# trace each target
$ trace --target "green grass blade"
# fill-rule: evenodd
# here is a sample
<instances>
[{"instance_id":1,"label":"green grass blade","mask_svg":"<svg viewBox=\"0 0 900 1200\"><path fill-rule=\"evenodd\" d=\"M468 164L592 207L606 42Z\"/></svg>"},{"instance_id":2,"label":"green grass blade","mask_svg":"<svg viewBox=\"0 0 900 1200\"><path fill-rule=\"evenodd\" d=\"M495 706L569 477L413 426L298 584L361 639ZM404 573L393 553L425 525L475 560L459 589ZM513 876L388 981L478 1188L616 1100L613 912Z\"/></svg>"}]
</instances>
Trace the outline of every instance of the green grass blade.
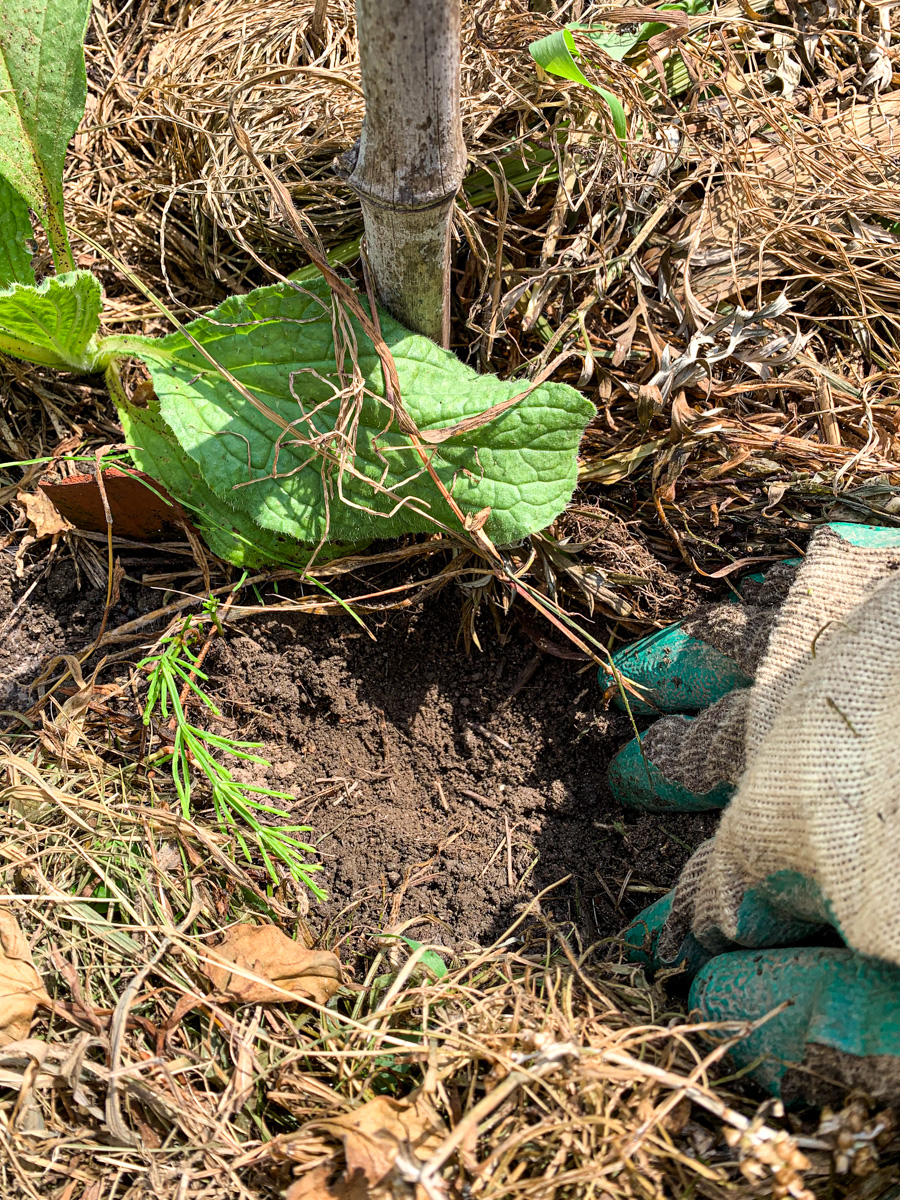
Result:
<instances>
[{"instance_id":1,"label":"green grass blade","mask_svg":"<svg viewBox=\"0 0 900 1200\"><path fill-rule=\"evenodd\" d=\"M627 138L627 124L625 111L620 101L609 91L591 83L585 76L575 61L580 55L571 32L567 27L529 45L529 51L536 63L549 73L578 83L589 88L599 94L609 108L617 138L624 145Z\"/></svg>"}]
</instances>

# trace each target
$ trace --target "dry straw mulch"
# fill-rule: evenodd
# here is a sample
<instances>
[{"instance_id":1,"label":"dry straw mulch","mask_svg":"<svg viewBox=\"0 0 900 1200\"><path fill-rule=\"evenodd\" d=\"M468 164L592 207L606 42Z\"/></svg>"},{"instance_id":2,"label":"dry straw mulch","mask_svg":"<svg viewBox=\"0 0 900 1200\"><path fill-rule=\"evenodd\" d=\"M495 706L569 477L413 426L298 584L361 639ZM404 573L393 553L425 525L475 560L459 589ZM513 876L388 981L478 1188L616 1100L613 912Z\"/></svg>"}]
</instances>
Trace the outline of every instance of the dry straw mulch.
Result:
<instances>
[{"instance_id":1,"label":"dry straw mulch","mask_svg":"<svg viewBox=\"0 0 900 1200\"><path fill-rule=\"evenodd\" d=\"M788 1129L772 1114L711 1085L711 1077L739 1027L697 1027L657 1009L663 993L649 989L636 971L606 964L595 951L578 949L532 905L494 946L449 951L420 924L417 943L373 930L366 962L338 965L343 946L326 931L314 952L302 949L314 940L290 892L264 896L259 871L235 865L223 835L173 813L138 771L110 769L102 699L88 691L78 709L45 716L41 732L12 739L0 756L3 880L0 1019L25 992L37 1020L3 1029L0 1044L0 1173L4 1196L79 1200L250 1196L416 1198L604 1195L649 1200L692 1192L718 1199L776 1194L812 1200L811 1186L829 1177L839 1144L867 1168L869 1187L891 1169L872 1152L885 1118L856 1105L825 1128Z\"/></svg>"}]
</instances>

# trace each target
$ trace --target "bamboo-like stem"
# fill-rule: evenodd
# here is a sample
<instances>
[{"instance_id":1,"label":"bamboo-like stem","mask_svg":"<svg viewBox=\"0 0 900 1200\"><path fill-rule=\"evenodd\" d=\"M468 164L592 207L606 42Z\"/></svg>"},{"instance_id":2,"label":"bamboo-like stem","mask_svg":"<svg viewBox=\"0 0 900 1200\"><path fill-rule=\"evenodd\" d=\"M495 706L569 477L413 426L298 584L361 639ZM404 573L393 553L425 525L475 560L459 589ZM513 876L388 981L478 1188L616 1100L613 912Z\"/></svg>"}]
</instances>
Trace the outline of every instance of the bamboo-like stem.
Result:
<instances>
[{"instance_id":1,"label":"bamboo-like stem","mask_svg":"<svg viewBox=\"0 0 900 1200\"><path fill-rule=\"evenodd\" d=\"M449 276L450 232L454 200L464 174L466 158L460 114L460 0L357 0L356 11L366 112L357 160L349 181L360 198L366 234L366 251L378 301L407 327L447 346L449 335Z\"/></svg>"}]
</instances>

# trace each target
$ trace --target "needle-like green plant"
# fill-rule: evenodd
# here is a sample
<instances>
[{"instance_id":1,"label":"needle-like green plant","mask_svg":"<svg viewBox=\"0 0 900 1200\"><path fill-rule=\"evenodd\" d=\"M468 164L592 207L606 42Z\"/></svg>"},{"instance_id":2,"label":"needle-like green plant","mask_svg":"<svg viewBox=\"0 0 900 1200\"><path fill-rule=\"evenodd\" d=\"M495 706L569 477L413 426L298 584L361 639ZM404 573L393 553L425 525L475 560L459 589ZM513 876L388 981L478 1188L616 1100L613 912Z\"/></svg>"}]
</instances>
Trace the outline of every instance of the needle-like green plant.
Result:
<instances>
[{"instance_id":1,"label":"needle-like green plant","mask_svg":"<svg viewBox=\"0 0 900 1200\"><path fill-rule=\"evenodd\" d=\"M276 861L321 900L326 894L312 878L322 865L309 862L306 856L315 854L315 848L295 835L311 832L310 827L289 824L269 825L265 817L286 818L286 813L266 801L291 801L292 795L257 785L239 783L222 760L226 756L267 767L269 761L254 752L261 743L237 740L208 731L188 719L181 696L186 686L214 718L221 718L221 710L199 684L209 678L200 668L197 653L191 648L199 632L190 616L178 628L162 639L156 652L143 659L137 666L149 673L149 690L143 713L143 723L149 726L153 719L174 723L174 741L171 752L172 776L185 818L191 817L197 785L204 779L221 826L230 830L248 861L253 862L246 836L252 836L274 884L281 883Z\"/></svg>"}]
</instances>

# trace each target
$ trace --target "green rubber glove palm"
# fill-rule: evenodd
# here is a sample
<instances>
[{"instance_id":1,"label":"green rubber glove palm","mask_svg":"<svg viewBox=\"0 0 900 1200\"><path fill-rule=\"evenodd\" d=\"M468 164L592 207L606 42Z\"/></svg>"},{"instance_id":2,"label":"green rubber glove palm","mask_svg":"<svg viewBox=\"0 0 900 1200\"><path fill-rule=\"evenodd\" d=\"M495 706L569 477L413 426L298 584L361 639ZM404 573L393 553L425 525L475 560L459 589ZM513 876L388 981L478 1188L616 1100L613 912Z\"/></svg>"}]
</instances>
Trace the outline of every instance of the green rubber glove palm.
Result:
<instances>
[{"instance_id":1,"label":"green rubber glove palm","mask_svg":"<svg viewBox=\"0 0 900 1200\"><path fill-rule=\"evenodd\" d=\"M738 682L695 720L666 716L644 735L643 753L632 744L613 761L610 781L624 803L679 810L727 804L718 832L688 863L674 892L644 911L624 934L632 957L657 968L681 966L694 978L689 999L705 1020L758 1020L786 1001L790 1005L738 1045L732 1056L767 1088L789 1100L830 1098L828 1088L862 1086L877 1098L900 1098L900 896L894 882L900 866L900 739L895 735L900 676L900 531L837 524L818 533L778 615L768 622L766 649L757 657L753 687ZM639 681L656 702L671 696L672 656L660 656L658 634L645 654L640 642L617 658L621 671L638 664ZM706 678L713 658L694 636L703 665L692 675L688 654L674 668L682 679Z\"/></svg>"}]
</instances>

